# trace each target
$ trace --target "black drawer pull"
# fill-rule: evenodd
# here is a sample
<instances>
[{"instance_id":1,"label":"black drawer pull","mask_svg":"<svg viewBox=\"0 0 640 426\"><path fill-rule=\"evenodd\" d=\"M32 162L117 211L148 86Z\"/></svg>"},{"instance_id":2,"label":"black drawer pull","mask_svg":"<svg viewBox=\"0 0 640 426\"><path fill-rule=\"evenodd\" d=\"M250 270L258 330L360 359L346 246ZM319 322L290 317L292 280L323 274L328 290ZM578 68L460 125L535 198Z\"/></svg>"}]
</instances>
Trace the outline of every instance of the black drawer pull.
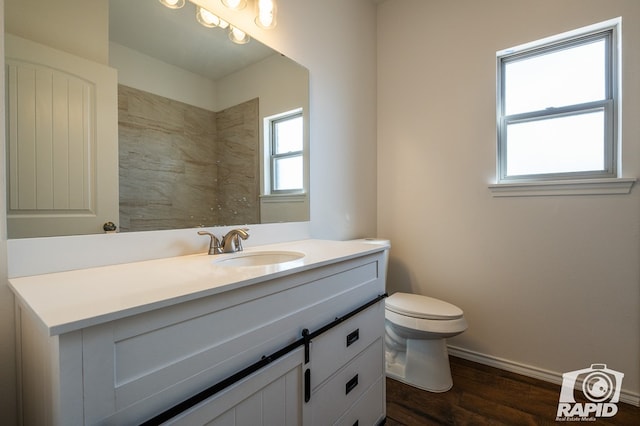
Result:
<instances>
[{"instance_id":1,"label":"black drawer pull","mask_svg":"<svg viewBox=\"0 0 640 426\"><path fill-rule=\"evenodd\" d=\"M359 422L357 419L354 424L351 426L358 426Z\"/></svg>"},{"instance_id":2,"label":"black drawer pull","mask_svg":"<svg viewBox=\"0 0 640 426\"><path fill-rule=\"evenodd\" d=\"M311 394L310 372L310 369L306 369L304 375L305 375L304 392L304 397L305 403L309 402Z\"/></svg>"},{"instance_id":3,"label":"black drawer pull","mask_svg":"<svg viewBox=\"0 0 640 426\"><path fill-rule=\"evenodd\" d=\"M346 340L346 345L347 347L356 342L359 338L359 329L357 329L351 333L347 335Z\"/></svg>"},{"instance_id":4,"label":"black drawer pull","mask_svg":"<svg viewBox=\"0 0 640 426\"><path fill-rule=\"evenodd\" d=\"M358 375L356 374L353 378L346 383L345 394L345 395L352 391L358 384Z\"/></svg>"}]
</instances>

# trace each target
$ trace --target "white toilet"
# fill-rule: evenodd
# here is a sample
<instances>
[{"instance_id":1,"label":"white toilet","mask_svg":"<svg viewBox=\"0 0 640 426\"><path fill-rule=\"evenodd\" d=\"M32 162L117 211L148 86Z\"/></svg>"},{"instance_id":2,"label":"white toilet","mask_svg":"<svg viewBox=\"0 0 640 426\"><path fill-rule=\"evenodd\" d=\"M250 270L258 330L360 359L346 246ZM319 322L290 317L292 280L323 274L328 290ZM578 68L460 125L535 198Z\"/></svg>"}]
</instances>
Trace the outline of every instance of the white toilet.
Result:
<instances>
[{"instance_id":1,"label":"white toilet","mask_svg":"<svg viewBox=\"0 0 640 426\"><path fill-rule=\"evenodd\" d=\"M453 385L447 351L446 338L455 336L466 330L467 324L461 309L454 305L437 299L419 295L397 292L385 299L385 351L387 376L418 388L433 392L443 392L449 390Z\"/></svg>"}]
</instances>

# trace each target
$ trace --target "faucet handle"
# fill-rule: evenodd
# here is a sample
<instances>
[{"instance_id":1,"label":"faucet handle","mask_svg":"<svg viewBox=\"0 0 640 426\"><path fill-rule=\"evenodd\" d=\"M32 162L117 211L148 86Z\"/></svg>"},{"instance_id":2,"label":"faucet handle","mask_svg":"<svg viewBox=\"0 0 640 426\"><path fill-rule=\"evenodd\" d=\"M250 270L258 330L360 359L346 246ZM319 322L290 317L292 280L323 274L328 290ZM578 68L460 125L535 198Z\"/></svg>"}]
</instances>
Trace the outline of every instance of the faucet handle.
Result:
<instances>
[{"instance_id":1,"label":"faucet handle","mask_svg":"<svg viewBox=\"0 0 640 426\"><path fill-rule=\"evenodd\" d=\"M222 253L222 250L219 239L213 234L209 232L205 231L198 231L198 235L207 235L211 237L210 244L208 254L213 255Z\"/></svg>"}]
</instances>

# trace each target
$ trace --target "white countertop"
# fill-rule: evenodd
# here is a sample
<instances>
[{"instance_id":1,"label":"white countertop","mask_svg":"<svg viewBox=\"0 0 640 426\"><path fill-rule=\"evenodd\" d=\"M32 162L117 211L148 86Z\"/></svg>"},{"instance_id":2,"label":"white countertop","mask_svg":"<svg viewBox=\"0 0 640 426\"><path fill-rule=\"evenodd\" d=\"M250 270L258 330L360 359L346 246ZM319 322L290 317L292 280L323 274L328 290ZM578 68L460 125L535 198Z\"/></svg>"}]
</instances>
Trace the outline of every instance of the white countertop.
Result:
<instances>
[{"instance_id":1,"label":"white countertop","mask_svg":"<svg viewBox=\"0 0 640 426\"><path fill-rule=\"evenodd\" d=\"M290 274L384 250L387 246L383 244L372 244L363 240L342 241L302 240L247 248L241 253L210 256L205 253L201 254L91 268L10 279L9 284L17 299L40 319L51 335L56 335L199 298L247 286L270 279ZM217 265L223 258L260 251L294 251L306 254L302 259L273 265L240 267Z\"/></svg>"}]
</instances>

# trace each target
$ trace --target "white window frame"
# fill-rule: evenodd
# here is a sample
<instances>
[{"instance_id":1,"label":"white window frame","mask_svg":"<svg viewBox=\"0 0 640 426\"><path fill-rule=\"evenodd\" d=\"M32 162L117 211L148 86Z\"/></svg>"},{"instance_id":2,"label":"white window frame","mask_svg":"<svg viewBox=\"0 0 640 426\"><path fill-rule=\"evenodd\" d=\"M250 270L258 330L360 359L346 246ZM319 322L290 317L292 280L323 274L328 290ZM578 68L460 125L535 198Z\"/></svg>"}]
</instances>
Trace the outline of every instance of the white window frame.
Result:
<instances>
[{"instance_id":1,"label":"white window frame","mask_svg":"<svg viewBox=\"0 0 640 426\"><path fill-rule=\"evenodd\" d=\"M302 118L304 123L304 116L302 108L289 111L268 117L264 119L265 124L264 129L266 144L265 142L266 162L265 160L266 170L265 177L268 184L266 193L272 195L283 195L304 193L305 160L304 128L303 131L302 150L279 154L275 154L275 133L274 128L277 122L298 117ZM298 156L302 158L303 167L302 176L303 186L300 188L281 190L275 189L275 163L278 159L290 157Z\"/></svg>"},{"instance_id":2,"label":"white window frame","mask_svg":"<svg viewBox=\"0 0 640 426\"><path fill-rule=\"evenodd\" d=\"M626 189L621 190L619 177L621 172L620 161L620 59L621 17L608 21L497 52L497 155L496 168L497 184L489 186L495 196L518 195L544 195L549 191L564 194L572 193L574 187L586 182L590 188L586 193L621 193L628 192L635 179L625 179L623 183ZM537 111L532 111L508 116L504 114L504 68L507 63L575 46L599 39L605 39L607 46L606 96L604 100ZM506 129L509 124L587 113L592 111L604 111L606 120L604 145L605 153L605 170L595 171L521 175L507 176ZM585 193L584 185L575 193ZM609 185L615 186L614 192L609 192Z\"/></svg>"}]
</instances>

